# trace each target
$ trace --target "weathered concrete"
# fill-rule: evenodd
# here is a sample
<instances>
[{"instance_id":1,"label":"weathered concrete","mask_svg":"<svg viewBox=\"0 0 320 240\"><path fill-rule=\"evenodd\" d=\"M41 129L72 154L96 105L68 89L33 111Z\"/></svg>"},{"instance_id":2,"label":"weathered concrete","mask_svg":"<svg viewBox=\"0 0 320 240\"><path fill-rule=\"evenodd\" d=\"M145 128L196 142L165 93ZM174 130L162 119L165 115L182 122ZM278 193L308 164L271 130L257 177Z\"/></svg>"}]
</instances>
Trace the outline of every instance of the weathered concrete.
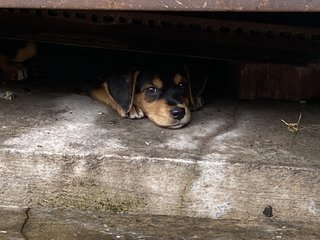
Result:
<instances>
[{"instance_id":1,"label":"weathered concrete","mask_svg":"<svg viewBox=\"0 0 320 240\"><path fill-rule=\"evenodd\" d=\"M23 240L25 239L25 235L23 231L23 229L25 226L27 222L28 218L26 214L27 209L23 208L20 208L12 206L11 207L7 206L8 207L0 207L0 239L8 239Z\"/></svg>"},{"instance_id":2,"label":"weathered concrete","mask_svg":"<svg viewBox=\"0 0 320 240\"><path fill-rule=\"evenodd\" d=\"M260 221L265 207L271 205L274 209L272 219L287 224L294 222L304 222L314 227L320 224L320 157L319 103L256 102L240 102L225 100L214 100L202 110L193 114L192 123L185 128L177 130L159 128L146 119L138 120L122 119L103 105L87 97L59 91L60 93L32 90L28 92L4 85L0 91L12 90L18 97L11 101L0 99L0 205L7 206L31 207L31 213L39 208L48 209L104 211L111 213L124 213L146 215L159 215L229 220L243 222ZM296 122L301 111L302 113L301 128L295 136L281 121Z\"/></svg>"},{"instance_id":3,"label":"weathered concrete","mask_svg":"<svg viewBox=\"0 0 320 240\"><path fill-rule=\"evenodd\" d=\"M204 239L237 240L241 239L252 240L260 239L264 240L277 239L283 239L298 240L302 239L315 240L320 239L320 231L315 225L293 222L289 224L279 221L262 217L257 221L246 221L246 222L235 220L216 220L205 218L195 218L176 216L137 215L107 214L99 212L74 210L72 211L65 211L58 210L50 211L39 208L31 209L28 213L28 221L26 221L25 209L13 208L0 208L1 213L0 220L0 239L11 239L19 240L27 239L42 240L65 239L71 240L100 239L161 239L165 240L170 239Z\"/></svg>"}]
</instances>

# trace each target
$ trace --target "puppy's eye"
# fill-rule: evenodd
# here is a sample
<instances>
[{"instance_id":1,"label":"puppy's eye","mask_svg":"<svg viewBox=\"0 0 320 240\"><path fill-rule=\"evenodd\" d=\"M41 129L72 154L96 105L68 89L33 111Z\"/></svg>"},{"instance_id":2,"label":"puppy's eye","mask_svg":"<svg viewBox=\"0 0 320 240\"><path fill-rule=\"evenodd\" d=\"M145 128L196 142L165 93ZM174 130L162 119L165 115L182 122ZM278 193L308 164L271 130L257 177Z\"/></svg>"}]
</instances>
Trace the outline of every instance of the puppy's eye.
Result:
<instances>
[{"instance_id":1,"label":"puppy's eye","mask_svg":"<svg viewBox=\"0 0 320 240\"><path fill-rule=\"evenodd\" d=\"M183 90L187 88L187 83L185 82L181 82L176 86L180 89Z\"/></svg>"},{"instance_id":2,"label":"puppy's eye","mask_svg":"<svg viewBox=\"0 0 320 240\"><path fill-rule=\"evenodd\" d=\"M146 89L146 93L151 95L156 94L160 93L159 92L159 90L157 88L153 87L149 87Z\"/></svg>"}]
</instances>

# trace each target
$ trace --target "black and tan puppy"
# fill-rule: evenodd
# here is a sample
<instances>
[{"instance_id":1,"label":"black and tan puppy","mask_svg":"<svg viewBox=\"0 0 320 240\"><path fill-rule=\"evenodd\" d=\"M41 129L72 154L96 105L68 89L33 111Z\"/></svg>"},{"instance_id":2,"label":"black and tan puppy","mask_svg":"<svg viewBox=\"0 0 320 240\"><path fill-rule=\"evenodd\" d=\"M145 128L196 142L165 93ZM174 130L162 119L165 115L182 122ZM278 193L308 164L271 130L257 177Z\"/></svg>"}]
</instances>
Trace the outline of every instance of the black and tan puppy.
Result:
<instances>
[{"instance_id":1,"label":"black and tan puppy","mask_svg":"<svg viewBox=\"0 0 320 240\"><path fill-rule=\"evenodd\" d=\"M190 108L191 104L188 73L185 67L178 68L173 66L147 66L119 75L115 74L102 80L104 80L100 87L96 88L91 91L92 95L96 98L115 109L122 117L133 118L141 118L146 116L156 124L162 127L173 128L179 128L184 126L190 122L191 116Z\"/></svg>"},{"instance_id":2,"label":"black and tan puppy","mask_svg":"<svg viewBox=\"0 0 320 240\"><path fill-rule=\"evenodd\" d=\"M199 109L202 105L202 101L200 95L202 91L202 87L195 88L200 84L191 85L190 78L194 76L196 78L201 78L200 85L203 85L204 76L190 75L189 69L184 65L178 65L177 63L169 61L152 61L148 58L136 57L129 59L129 57L103 56L100 58L96 55L88 56L89 52L83 53L84 59L80 55L76 56L80 50L77 49L72 53L73 59L68 60L64 55L68 54L66 50L59 52L56 61L54 55L55 51L49 54L51 62L46 65L54 66L58 62L62 65L53 67L54 71L60 73L54 78L61 78L61 74L68 76L66 70L72 73L71 78L80 78L75 81L78 83L84 82L80 79L82 75L92 75L82 85L81 90L84 90L97 99L116 110L120 116L127 118L136 119L147 117L153 122L159 126L173 129L182 127L188 124L191 118L191 110ZM16 80L21 80L27 77L28 74L25 68L20 63L36 55L36 46L30 42L21 47L10 57L7 55L1 55L0 60L0 69L6 73L9 79ZM88 59L94 61L93 68L89 66ZM64 58L66 63L61 64ZM85 74L80 72L85 70Z\"/></svg>"}]
</instances>

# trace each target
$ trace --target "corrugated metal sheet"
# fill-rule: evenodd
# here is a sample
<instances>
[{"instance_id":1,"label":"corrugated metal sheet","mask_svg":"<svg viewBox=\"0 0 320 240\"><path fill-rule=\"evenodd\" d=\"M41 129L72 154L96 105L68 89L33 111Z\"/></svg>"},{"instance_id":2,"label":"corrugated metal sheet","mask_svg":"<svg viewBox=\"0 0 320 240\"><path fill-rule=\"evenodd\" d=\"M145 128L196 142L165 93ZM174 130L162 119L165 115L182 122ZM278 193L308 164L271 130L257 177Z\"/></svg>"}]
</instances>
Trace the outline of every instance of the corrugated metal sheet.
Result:
<instances>
[{"instance_id":1,"label":"corrugated metal sheet","mask_svg":"<svg viewBox=\"0 0 320 240\"><path fill-rule=\"evenodd\" d=\"M105 48L120 50L174 55L217 59L266 61L301 64L318 61L320 54L320 31L318 27L292 26L288 25L253 22L246 22L235 20L214 19L202 14L196 14L198 17L155 12L129 11L62 10L30 9L1 9L0 14L0 38L21 39L35 41Z\"/></svg>"}]
</instances>

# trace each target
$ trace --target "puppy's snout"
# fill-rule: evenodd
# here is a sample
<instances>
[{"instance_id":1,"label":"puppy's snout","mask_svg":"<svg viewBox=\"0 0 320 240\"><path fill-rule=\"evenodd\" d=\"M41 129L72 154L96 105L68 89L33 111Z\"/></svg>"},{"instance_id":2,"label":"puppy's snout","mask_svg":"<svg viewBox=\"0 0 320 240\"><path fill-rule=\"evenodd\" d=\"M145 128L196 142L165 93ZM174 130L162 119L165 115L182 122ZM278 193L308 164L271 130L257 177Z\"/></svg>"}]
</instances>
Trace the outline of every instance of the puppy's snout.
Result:
<instances>
[{"instance_id":1,"label":"puppy's snout","mask_svg":"<svg viewBox=\"0 0 320 240\"><path fill-rule=\"evenodd\" d=\"M185 116L186 112L184 108L177 107L177 108L172 109L170 112L170 113L172 117L173 118L179 120L183 118Z\"/></svg>"}]
</instances>

